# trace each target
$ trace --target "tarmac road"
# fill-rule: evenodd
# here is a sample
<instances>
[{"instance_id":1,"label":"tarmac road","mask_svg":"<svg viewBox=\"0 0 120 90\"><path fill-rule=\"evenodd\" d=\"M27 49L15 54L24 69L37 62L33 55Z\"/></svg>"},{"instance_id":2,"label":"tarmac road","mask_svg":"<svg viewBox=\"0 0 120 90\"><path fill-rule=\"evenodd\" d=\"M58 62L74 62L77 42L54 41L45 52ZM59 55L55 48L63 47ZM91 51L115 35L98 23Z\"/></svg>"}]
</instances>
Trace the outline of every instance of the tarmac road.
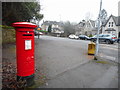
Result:
<instances>
[{"instance_id":1,"label":"tarmac road","mask_svg":"<svg viewBox=\"0 0 120 90\"><path fill-rule=\"evenodd\" d=\"M87 52L88 46L87 46L89 42L87 41L74 40L66 38L53 37L47 36L41 36L40 39L36 39L36 54L35 52L36 58L37 60L41 59L42 67L40 68L44 67L44 72L46 71L47 76L50 78L51 78L71 68L79 66L79 65L89 61L94 58L92 57L94 56L88 56ZM38 60L37 62L39 63Z\"/></svg>"},{"instance_id":2,"label":"tarmac road","mask_svg":"<svg viewBox=\"0 0 120 90\"><path fill-rule=\"evenodd\" d=\"M41 88L117 88L118 86L118 68L116 64L110 64L112 63L102 61L101 63L96 62L98 61L93 61L93 56L87 55L88 47L88 43L91 43L88 41L80 40L76 40L65 38L56 37L46 36L40 36L40 39L35 38L35 50L36 64L36 68L46 75L48 79L45 85L38 87ZM104 81L105 79L105 83Z\"/></svg>"},{"instance_id":3,"label":"tarmac road","mask_svg":"<svg viewBox=\"0 0 120 90\"><path fill-rule=\"evenodd\" d=\"M116 44L100 44L99 52L100 56L100 57L105 58L114 62L117 62L117 64L119 59L118 58L118 43L114 43Z\"/></svg>"}]
</instances>

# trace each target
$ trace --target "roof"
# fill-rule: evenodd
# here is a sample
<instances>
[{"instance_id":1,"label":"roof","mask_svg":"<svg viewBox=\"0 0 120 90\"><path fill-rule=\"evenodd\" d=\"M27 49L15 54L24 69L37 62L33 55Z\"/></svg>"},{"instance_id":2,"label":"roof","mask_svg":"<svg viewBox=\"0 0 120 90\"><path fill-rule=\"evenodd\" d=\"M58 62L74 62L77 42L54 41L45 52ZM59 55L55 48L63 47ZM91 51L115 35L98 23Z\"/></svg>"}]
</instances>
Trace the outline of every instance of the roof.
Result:
<instances>
[{"instance_id":1,"label":"roof","mask_svg":"<svg viewBox=\"0 0 120 90\"><path fill-rule=\"evenodd\" d=\"M118 17L112 16L114 21L115 21L115 24L118 25Z\"/></svg>"},{"instance_id":2,"label":"roof","mask_svg":"<svg viewBox=\"0 0 120 90\"><path fill-rule=\"evenodd\" d=\"M64 24L62 22L52 21L46 21L42 23L44 24L42 25L54 25L52 24L62 26Z\"/></svg>"},{"instance_id":3,"label":"roof","mask_svg":"<svg viewBox=\"0 0 120 90\"><path fill-rule=\"evenodd\" d=\"M90 21L93 27L95 27L95 21L91 20Z\"/></svg>"},{"instance_id":4,"label":"roof","mask_svg":"<svg viewBox=\"0 0 120 90\"><path fill-rule=\"evenodd\" d=\"M109 28L104 31L116 31L116 30L112 28Z\"/></svg>"},{"instance_id":5,"label":"roof","mask_svg":"<svg viewBox=\"0 0 120 90\"><path fill-rule=\"evenodd\" d=\"M120 16L118 16L118 26L120 26Z\"/></svg>"},{"instance_id":6,"label":"roof","mask_svg":"<svg viewBox=\"0 0 120 90\"><path fill-rule=\"evenodd\" d=\"M112 15L107 19L109 20L105 20L107 21L103 24L103 26L107 26L106 25L110 19L111 18L113 18L114 21L116 26L120 26L120 16L117 17Z\"/></svg>"},{"instance_id":7,"label":"roof","mask_svg":"<svg viewBox=\"0 0 120 90\"><path fill-rule=\"evenodd\" d=\"M58 28L53 28L53 30L61 30Z\"/></svg>"},{"instance_id":8,"label":"roof","mask_svg":"<svg viewBox=\"0 0 120 90\"><path fill-rule=\"evenodd\" d=\"M77 24L80 25L82 27L88 24L89 24L93 27L95 27L95 24L96 22L92 20L87 20L89 21L82 20L82 21Z\"/></svg>"}]
</instances>

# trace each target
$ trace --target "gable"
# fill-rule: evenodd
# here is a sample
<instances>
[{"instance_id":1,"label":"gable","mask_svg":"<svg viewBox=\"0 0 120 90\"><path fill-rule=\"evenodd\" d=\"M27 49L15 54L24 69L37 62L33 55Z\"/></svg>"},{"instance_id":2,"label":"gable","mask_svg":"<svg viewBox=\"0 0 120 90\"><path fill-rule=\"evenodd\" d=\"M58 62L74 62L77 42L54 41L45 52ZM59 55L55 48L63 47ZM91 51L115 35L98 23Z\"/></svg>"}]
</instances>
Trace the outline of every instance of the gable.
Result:
<instances>
[{"instance_id":1,"label":"gable","mask_svg":"<svg viewBox=\"0 0 120 90\"><path fill-rule=\"evenodd\" d=\"M120 25L120 17L116 17L112 15L108 18L108 20L103 24L104 28L107 24L108 25L109 22L114 22L116 26Z\"/></svg>"},{"instance_id":2,"label":"gable","mask_svg":"<svg viewBox=\"0 0 120 90\"><path fill-rule=\"evenodd\" d=\"M85 23L86 27L93 28L95 27L95 21L91 20L90 20Z\"/></svg>"},{"instance_id":3,"label":"gable","mask_svg":"<svg viewBox=\"0 0 120 90\"><path fill-rule=\"evenodd\" d=\"M90 21L90 22L93 28L94 26L95 28L95 21L91 20Z\"/></svg>"}]
</instances>

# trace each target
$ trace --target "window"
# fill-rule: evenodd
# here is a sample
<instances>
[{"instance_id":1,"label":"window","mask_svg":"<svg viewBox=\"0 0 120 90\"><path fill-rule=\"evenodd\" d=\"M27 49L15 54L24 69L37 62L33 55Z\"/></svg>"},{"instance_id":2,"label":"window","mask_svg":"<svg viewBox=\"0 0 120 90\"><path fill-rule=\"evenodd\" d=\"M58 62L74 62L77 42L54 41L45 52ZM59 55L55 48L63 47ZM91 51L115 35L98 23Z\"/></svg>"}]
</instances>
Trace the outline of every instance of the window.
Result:
<instances>
[{"instance_id":1,"label":"window","mask_svg":"<svg viewBox=\"0 0 120 90\"><path fill-rule=\"evenodd\" d=\"M109 22L108 28L109 27L113 27L114 22L113 24L113 22Z\"/></svg>"},{"instance_id":2,"label":"window","mask_svg":"<svg viewBox=\"0 0 120 90\"><path fill-rule=\"evenodd\" d=\"M106 32L109 33L110 33L110 31Z\"/></svg>"},{"instance_id":3,"label":"window","mask_svg":"<svg viewBox=\"0 0 120 90\"><path fill-rule=\"evenodd\" d=\"M112 28L113 26L113 21L111 26Z\"/></svg>"},{"instance_id":4,"label":"window","mask_svg":"<svg viewBox=\"0 0 120 90\"><path fill-rule=\"evenodd\" d=\"M103 37L102 33L101 35L100 33L99 37Z\"/></svg>"},{"instance_id":5,"label":"window","mask_svg":"<svg viewBox=\"0 0 120 90\"><path fill-rule=\"evenodd\" d=\"M112 34L115 35L115 31L112 31Z\"/></svg>"},{"instance_id":6,"label":"window","mask_svg":"<svg viewBox=\"0 0 120 90\"><path fill-rule=\"evenodd\" d=\"M105 35L102 37L109 37L111 35Z\"/></svg>"},{"instance_id":7,"label":"window","mask_svg":"<svg viewBox=\"0 0 120 90\"><path fill-rule=\"evenodd\" d=\"M109 26L107 27L110 27L111 22L109 22Z\"/></svg>"}]
</instances>

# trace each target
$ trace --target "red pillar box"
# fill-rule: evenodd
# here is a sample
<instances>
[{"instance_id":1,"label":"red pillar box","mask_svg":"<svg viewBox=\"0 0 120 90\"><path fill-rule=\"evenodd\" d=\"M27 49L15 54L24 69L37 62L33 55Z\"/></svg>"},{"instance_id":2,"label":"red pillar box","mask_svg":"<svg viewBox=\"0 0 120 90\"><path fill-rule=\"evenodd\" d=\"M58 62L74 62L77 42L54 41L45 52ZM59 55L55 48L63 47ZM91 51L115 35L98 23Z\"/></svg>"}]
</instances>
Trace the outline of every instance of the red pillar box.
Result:
<instances>
[{"instance_id":1,"label":"red pillar box","mask_svg":"<svg viewBox=\"0 0 120 90\"><path fill-rule=\"evenodd\" d=\"M16 31L16 49L17 65L17 78L18 82L20 80L25 80L27 81L27 85L30 86L34 81L34 71L35 73L34 67L35 69L34 65L35 67L34 62L35 64L34 59L34 28L38 27L37 26L37 25L31 23L25 22L15 22L17 23L13 23L12 26L15 27Z\"/></svg>"}]
</instances>

